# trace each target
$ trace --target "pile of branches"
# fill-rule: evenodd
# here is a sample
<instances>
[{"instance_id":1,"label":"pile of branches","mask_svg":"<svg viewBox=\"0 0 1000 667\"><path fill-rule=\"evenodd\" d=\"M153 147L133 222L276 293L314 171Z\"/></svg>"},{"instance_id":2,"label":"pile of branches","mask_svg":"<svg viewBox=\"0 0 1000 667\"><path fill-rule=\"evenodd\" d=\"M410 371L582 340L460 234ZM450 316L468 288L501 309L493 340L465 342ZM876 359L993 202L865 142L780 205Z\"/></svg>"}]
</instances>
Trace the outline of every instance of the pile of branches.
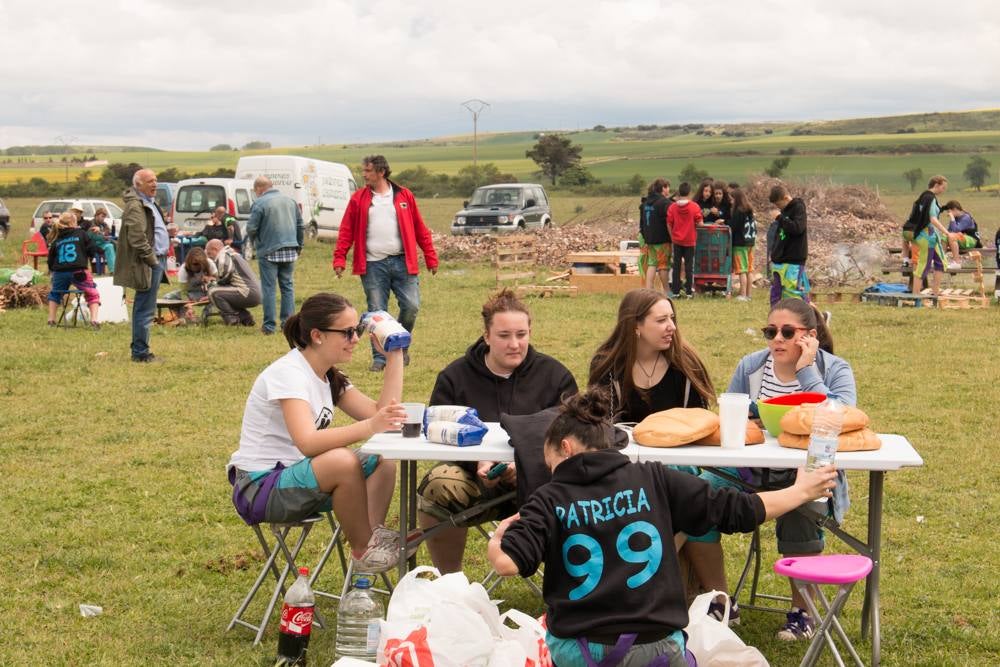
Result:
<instances>
[{"instance_id":1,"label":"pile of branches","mask_svg":"<svg viewBox=\"0 0 1000 667\"><path fill-rule=\"evenodd\" d=\"M21 286L11 283L0 286L0 311L9 308L16 308L40 306L45 304L49 291L49 285L33 286L34 285Z\"/></svg>"}]
</instances>

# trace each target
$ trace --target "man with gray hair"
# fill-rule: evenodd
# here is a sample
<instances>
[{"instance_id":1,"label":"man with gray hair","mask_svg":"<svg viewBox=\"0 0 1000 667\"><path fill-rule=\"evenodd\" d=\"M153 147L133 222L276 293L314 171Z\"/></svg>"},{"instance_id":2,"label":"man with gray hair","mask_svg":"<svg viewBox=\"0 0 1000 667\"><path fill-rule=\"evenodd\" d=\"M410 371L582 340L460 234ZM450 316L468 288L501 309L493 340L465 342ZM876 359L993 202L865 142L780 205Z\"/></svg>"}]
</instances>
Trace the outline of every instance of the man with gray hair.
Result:
<instances>
[{"instance_id":1,"label":"man with gray hair","mask_svg":"<svg viewBox=\"0 0 1000 667\"><path fill-rule=\"evenodd\" d=\"M294 312L294 289L293 276L295 263L302 249L304 240L304 222L298 206L294 200L278 191L267 176L258 176L254 181L253 187L257 198L251 207L246 233L257 254L260 274L263 308L263 321L261 332L266 335L274 334L276 330L275 311L275 285L280 289L280 323L283 328L285 322Z\"/></svg>"},{"instance_id":2,"label":"man with gray hair","mask_svg":"<svg viewBox=\"0 0 1000 667\"><path fill-rule=\"evenodd\" d=\"M217 265L216 286L209 288L208 296L212 304L218 309L225 324L230 325L255 326L255 321L248 309L261 304L261 287L248 261L233 249L227 246L220 239L211 239L205 247L207 257Z\"/></svg>"},{"instance_id":3,"label":"man with gray hair","mask_svg":"<svg viewBox=\"0 0 1000 667\"><path fill-rule=\"evenodd\" d=\"M157 182L156 175L151 169L139 169L133 176L133 186L123 194L124 205L121 228L117 243L117 256L114 279L114 285L135 289L132 319L131 361L145 363L163 361L151 352L149 346L150 332L155 312L159 285L168 282L166 275L166 260L170 243L163 213L155 201Z\"/></svg>"}]
</instances>

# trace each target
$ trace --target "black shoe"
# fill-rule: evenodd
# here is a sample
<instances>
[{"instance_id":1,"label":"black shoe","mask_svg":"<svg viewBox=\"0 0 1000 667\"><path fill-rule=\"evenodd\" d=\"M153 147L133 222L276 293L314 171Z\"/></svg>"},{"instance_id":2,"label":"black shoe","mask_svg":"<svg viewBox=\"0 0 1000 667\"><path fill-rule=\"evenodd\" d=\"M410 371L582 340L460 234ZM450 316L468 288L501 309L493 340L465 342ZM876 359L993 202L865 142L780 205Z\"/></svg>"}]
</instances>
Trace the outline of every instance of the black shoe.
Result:
<instances>
[{"instance_id":1,"label":"black shoe","mask_svg":"<svg viewBox=\"0 0 1000 667\"><path fill-rule=\"evenodd\" d=\"M407 348L403 350L403 359L404 367L409 366L410 362L410 356Z\"/></svg>"},{"instance_id":2,"label":"black shoe","mask_svg":"<svg viewBox=\"0 0 1000 667\"><path fill-rule=\"evenodd\" d=\"M267 336L275 334L275 330L271 329L267 329L262 327L260 330L262 334Z\"/></svg>"},{"instance_id":3,"label":"black shoe","mask_svg":"<svg viewBox=\"0 0 1000 667\"><path fill-rule=\"evenodd\" d=\"M369 371L374 372L380 372L384 371L385 366L385 362L378 360L373 360L369 368Z\"/></svg>"},{"instance_id":4,"label":"black shoe","mask_svg":"<svg viewBox=\"0 0 1000 667\"><path fill-rule=\"evenodd\" d=\"M148 354L143 356L138 357L134 356L130 359L134 362L139 363L163 363L163 358L155 356L152 352Z\"/></svg>"}]
</instances>

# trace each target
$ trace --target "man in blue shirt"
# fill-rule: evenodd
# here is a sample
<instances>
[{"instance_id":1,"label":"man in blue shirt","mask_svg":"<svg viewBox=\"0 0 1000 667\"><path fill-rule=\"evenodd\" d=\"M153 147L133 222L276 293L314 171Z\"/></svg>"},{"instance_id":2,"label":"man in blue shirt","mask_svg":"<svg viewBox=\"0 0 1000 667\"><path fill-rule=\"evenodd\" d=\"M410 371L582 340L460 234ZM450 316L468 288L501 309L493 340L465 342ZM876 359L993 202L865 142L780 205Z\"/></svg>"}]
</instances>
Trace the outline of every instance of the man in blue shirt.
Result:
<instances>
[{"instance_id":1,"label":"man in blue shirt","mask_svg":"<svg viewBox=\"0 0 1000 667\"><path fill-rule=\"evenodd\" d=\"M276 284L280 291L280 323L283 328L285 322L294 312L294 267L304 242L304 221L295 200L277 190L267 176L258 176L253 183L256 199L251 208L246 233L257 254L261 284L263 312L262 333L266 335L274 334L276 329L275 314Z\"/></svg>"},{"instance_id":2,"label":"man in blue shirt","mask_svg":"<svg viewBox=\"0 0 1000 667\"><path fill-rule=\"evenodd\" d=\"M121 229L117 244L117 257L114 284L135 290L132 320L131 360L137 362L146 363L163 361L151 352L149 346L150 331L155 312L159 284L168 282L166 275L166 259L169 248L169 238L163 214L154 199L157 183L156 175L151 169L141 169L133 175L133 186L123 194L124 207Z\"/></svg>"}]
</instances>

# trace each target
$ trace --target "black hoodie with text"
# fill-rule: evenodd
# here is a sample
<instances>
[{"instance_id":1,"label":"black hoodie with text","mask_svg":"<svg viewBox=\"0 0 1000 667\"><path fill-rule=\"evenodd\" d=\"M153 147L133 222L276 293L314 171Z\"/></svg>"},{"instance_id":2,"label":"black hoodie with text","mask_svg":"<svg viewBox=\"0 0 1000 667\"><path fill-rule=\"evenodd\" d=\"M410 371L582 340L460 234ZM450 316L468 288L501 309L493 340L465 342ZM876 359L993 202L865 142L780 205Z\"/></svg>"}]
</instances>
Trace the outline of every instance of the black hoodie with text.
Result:
<instances>
[{"instance_id":1,"label":"black hoodie with text","mask_svg":"<svg viewBox=\"0 0 1000 667\"><path fill-rule=\"evenodd\" d=\"M509 526L501 540L501 550L513 560L521 576L530 576L544 563L543 596L547 606L547 625L552 634L561 638L628 633L668 633L687 627L688 617L685 595L673 538L676 531L700 536L714 526L723 532L748 532L765 520L765 508L759 496L728 487L715 489L704 480L657 463L632 463L617 450L589 451L567 458L555 468L552 481L539 488L520 509L520 518Z\"/></svg>"}]
</instances>

